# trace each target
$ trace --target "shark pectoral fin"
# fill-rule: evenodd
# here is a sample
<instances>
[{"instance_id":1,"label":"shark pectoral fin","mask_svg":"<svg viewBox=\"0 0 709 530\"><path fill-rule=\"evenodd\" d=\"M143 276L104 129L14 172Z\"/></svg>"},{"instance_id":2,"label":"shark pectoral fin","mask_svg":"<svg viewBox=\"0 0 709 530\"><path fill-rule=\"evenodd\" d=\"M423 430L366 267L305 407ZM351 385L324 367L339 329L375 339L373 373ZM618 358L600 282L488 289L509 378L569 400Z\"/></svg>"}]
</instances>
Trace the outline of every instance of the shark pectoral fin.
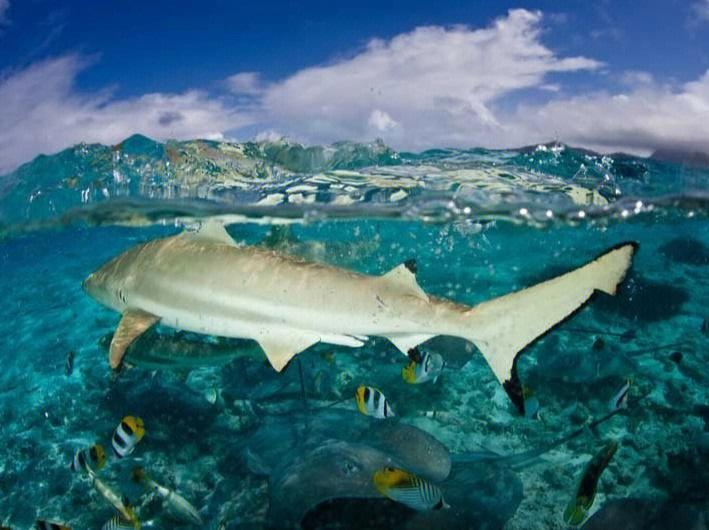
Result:
<instances>
[{"instance_id":1,"label":"shark pectoral fin","mask_svg":"<svg viewBox=\"0 0 709 530\"><path fill-rule=\"evenodd\" d=\"M399 293L417 297L425 301L429 300L427 295L417 283L415 274L417 269L416 260L409 260L380 277L388 286L392 287Z\"/></svg>"},{"instance_id":2,"label":"shark pectoral fin","mask_svg":"<svg viewBox=\"0 0 709 530\"><path fill-rule=\"evenodd\" d=\"M459 335L473 342L482 353L490 367L520 412L524 415L524 403L521 384L517 372L517 358L520 351L533 341L567 318L584 305L597 289L613 295L630 268L637 244L632 242L623 244L608 251L595 260L570 272L520 291L479 304L466 313L467 329Z\"/></svg>"},{"instance_id":3,"label":"shark pectoral fin","mask_svg":"<svg viewBox=\"0 0 709 530\"><path fill-rule=\"evenodd\" d=\"M205 240L230 246L238 246L238 243L229 235L224 226L224 222L218 219L212 218L206 218L200 222L199 226L195 229L186 229L183 233L186 237L190 237L198 239Z\"/></svg>"},{"instance_id":4,"label":"shark pectoral fin","mask_svg":"<svg viewBox=\"0 0 709 530\"><path fill-rule=\"evenodd\" d=\"M302 351L315 344L320 342L320 337L314 334L297 330L279 329L269 329L263 331L256 340L264 351L269 362L276 371L280 372L293 357Z\"/></svg>"},{"instance_id":5,"label":"shark pectoral fin","mask_svg":"<svg viewBox=\"0 0 709 530\"><path fill-rule=\"evenodd\" d=\"M131 309L123 313L122 318L112 338L109 350L109 364L113 370L119 370L127 349L132 343L139 336L158 321L160 317L138 309Z\"/></svg>"},{"instance_id":6,"label":"shark pectoral fin","mask_svg":"<svg viewBox=\"0 0 709 530\"><path fill-rule=\"evenodd\" d=\"M415 334L402 334L404 335L386 336L403 354L408 355L410 350L422 343L432 338L435 335Z\"/></svg>"}]
</instances>

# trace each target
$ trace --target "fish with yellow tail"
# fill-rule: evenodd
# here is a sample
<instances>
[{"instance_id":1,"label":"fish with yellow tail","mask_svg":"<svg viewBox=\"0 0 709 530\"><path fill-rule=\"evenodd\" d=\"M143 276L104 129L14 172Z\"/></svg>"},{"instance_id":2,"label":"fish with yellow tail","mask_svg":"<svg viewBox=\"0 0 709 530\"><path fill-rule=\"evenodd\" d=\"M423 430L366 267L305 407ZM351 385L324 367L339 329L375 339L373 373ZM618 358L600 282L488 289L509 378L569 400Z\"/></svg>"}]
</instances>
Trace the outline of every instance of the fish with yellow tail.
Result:
<instances>
[{"instance_id":1,"label":"fish with yellow tail","mask_svg":"<svg viewBox=\"0 0 709 530\"><path fill-rule=\"evenodd\" d=\"M101 530L132 530L140 528L140 523L136 521L138 520L132 521L124 519L120 514L116 514L103 525Z\"/></svg>"},{"instance_id":2,"label":"fish with yellow tail","mask_svg":"<svg viewBox=\"0 0 709 530\"><path fill-rule=\"evenodd\" d=\"M71 527L67 525L55 522L45 521L47 520L38 519L35 524L36 530L71 530Z\"/></svg>"},{"instance_id":3,"label":"fish with yellow tail","mask_svg":"<svg viewBox=\"0 0 709 530\"><path fill-rule=\"evenodd\" d=\"M612 440L605 445L589 462L582 475L576 492L567 506L564 513L564 519L568 524L577 525L581 524L585 518L587 512L593 504L595 497L599 480L601 475L617 451L618 445L618 441Z\"/></svg>"},{"instance_id":4,"label":"fish with yellow tail","mask_svg":"<svg viewBox=\"0 0 709 530\"><path fill-rule=\"evenodd\" d=\"M416 280L417 264L412 259L381 275L369 275L238 243L224 229L224 219L203 219L198 227L174 236L146 242L124 251L87 277L82 285L86 293L102 304L122 315L109 347L109 366L119 371L129 346L155 323L201 334L256 340L274 369L281 372L294 356L318 343L361 348L372 335L387 338L403 354L436 336L445 335L466 339L476 346L522 415L525 411L517 365L518 355L531 343L577 311L599 290L613 296L630 268L637 244L633 242L621 243L581 267L528 288L480 303L472 307L426 294Z\"/></svg>"},{"instance_id":5,"label":"fish with yellow tail","mask_svg":"<svg viewBox=\"0 0 709 530\"><path fill-rule=\"evenodd\" d=\"M382 419L395 416L395 414L386 398L381 391L373 387L367 386L359 386L356 391L356 400L358 408L362 414L374 417L378 419Z\"/></svg>"},{"instance_id":6,"label":"fish with yellow tail","mask_svg":"<svg viewBox=\"0 0 709 530\"><path fill-rule=\"evenodd\" d=\"M437 510L451 507L444 501L441 489L437 486L406 471L390 467L387 467L376 472L373 479L374 485L380 493L388 498L420 511Z\"/></svg>"},{"instance_id":7,"label":"fish with yellow tail","mask_svg":"<svg viewBox=\"0 0 709 530\"><path fill-rule=\"evenodd\" d=\"M129 455L134 451L135 447L145 434L145 430L143 421L140 417L126 416L117 427L112 438L112 444L114 455L119 459Z\"/></svg>"},{"instance_id":8,"label":"fish with yellow tail","mask_svg":"<svg viewBox=\"0 0 709 530\"><path fill-rule=\"evenodd\" d=\"M409 352L410 361L408 365L402 369L402 377L407 383L414 384L421 384L429 381L436 382L445 365L445 361L440 354L429 352L419 353L418 349L414 349Z\"/></svg>"},{"instance_id":9,"label":"fish with yellow tail","mask_svg":"<svg viewBox=\"0 0 709 530\"><path fill-rule=\"evenodd\" d=\"M133 524L135 528L139 528L140 524L133 508L128 505L127 501L124 503L120 496L116 493L108 486L104 482L99 479L93 471L89 470L88 473L92 484L99 493L119 512L123 519Z\"/></svg>"},{"instance_id":10,"label":"fish with yellow tail","mask_svg":"<svg viewBox=\"0 0 709 530\"><path fill-rule=\"evenodd\" d=\"M163 499L163 503L169 513L175 518L182 521L200 525L202 524L202 520L196 508L190 503L175 491L156 483L142 468L138 467L133 470L132 475L134 481L141 483L147 488L153 491Z\"/></svg>"},{"instance_id":11,"label":"fish with yellow tail","mask_svg":"<svg viewBox=\"0 0 709 530\"><path fill-rule=\"evenodd\" d=\"M76 451L72 460L70 467L73 472L78 472L99 471L104 467L106 460L106 454L103 448L100 444L96 444L87 449Z\"/></svg>"}]
</instances>

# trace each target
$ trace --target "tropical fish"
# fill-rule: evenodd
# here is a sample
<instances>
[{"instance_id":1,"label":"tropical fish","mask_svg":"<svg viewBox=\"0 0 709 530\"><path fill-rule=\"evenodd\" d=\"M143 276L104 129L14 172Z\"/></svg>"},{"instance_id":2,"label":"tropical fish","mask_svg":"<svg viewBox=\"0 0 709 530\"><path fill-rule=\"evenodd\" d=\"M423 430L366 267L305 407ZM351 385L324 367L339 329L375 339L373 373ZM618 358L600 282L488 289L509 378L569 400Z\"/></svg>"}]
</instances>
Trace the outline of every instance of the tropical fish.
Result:
<instances>
[{"instance_id":1,"label":"tropical fish","mask_svg":"<svg viewBox=\"0 0 709 530\"><path fill-rule=\"evenodd\" d=\"M59 523L38 519L35 524L36 530L71 530L70 526Z\"/></svg>"},{"instance_id":2,"label":"tropical fish","mask_svg":"<svg viewBox=\"0 0 709 530\"><path fill-rule=\"evenodd\" d=\"M359 386L356 391L356 400L358 408L362 414L374 417L378 419L382 419L395 416L395 414L382 392L375 388L367 386Z\"/></svg>"},{"instance_id":3,"label":"tropical fish","mask_svg":"<svg viewBox=\"0 0 709 530\"><path fill-rule=\"evenodd\" d=\"M71 466L71 470L75 472L79 471L88 472L89 469L93 471L99 471L104 467L106 460L106 454L102 446L97 443L90 448L76 451L72 460Z\"/></svg>"},{"instance_id":4,"label":"tropical fish","mask_svg":"<svg viewBox=\"0 0 709 530\"><path fill-rule=\"evenodd\" d=\"M441 372L445 365L445 361L441 355L436 353L432 353L427 351L421 355L420 360L416 360L411 357L409 364L402 371L402 376L405 381L412 384L419 384L431 381L436 382Z\"/></svg>"},{"instance_id":5,"label":"tropical fish","mask_svg":"<svg viewBox=\"0 0 709 530\"><path fill-rule=\"evenodd\" d=\"M134 481L142 483L147 488L153 491L163 499L163 503L171 514L175 517L183 521L201 525L202 520L196 508L190 503L175 491L156 483L142 468L138 467L133 470L132 476Z\"/></svg>"},{"instance_id":6,"label":"tropical fish","mask_svg":"<svg viewBox=\"0 0 709 530\"><path fill-rule=\"evenodd\" d=\"M176 236L150 241L130 248L84 279L83 289L97 301L123 315L109 347L109 364L115 371L121 367L126 350L134 340L158 321L168 326L197 333L254 339L259 343L272 367L280 372L295 355L319 342L360 348L370 335L387 337L403 354L437 335L451 335L473 342L522 414L524 405L515 362L519 351L584 305L597 289L613 295L629 269L637 243L623 243L576 270L515 293L471 307L427 295L416 282L416 261L407 261L382 276L367 275L258 248L238 245L220 222L207 219L195 230L187 230Z\"/></svg>"},{"instance_id":7,"label":"tropical fish","mask_svg":"<svg viewBox=\"0 0 709 530\"><path fill-rule=\"evenodd\" d=\"M628 396L631 383L631 379L626 379L624 383L614 394L609 404L609 410L615 410L624 409L628 407Z\"/></svg>"},{"instance_id":8,"label":"tropical fish","mask_svg":"<svg viewBox=\"0 0 709 530\"><path fill-rule=\"evenodd\" d=\"M605 445L589 462L581 477L577 491L567 506L564 513L564 520L569 524L577 525L582 523L585 517L587 512L591 507L594 501L599 479L617 450L618 442L613 440Z\"/></svg>"},{"instance_id":9,"label":"tropical fish","mask_svg":"<svg viewBox=\"0 0 709 530\"><path fill-rule=\"evenodd\" d=\"M144 423L140 417L126 416L117 427L112 438L112 445L115 456L119 459L131 454L134 450L136 445L143 437L145 433Z\"/></svg>"},{"instance_id":10,"label":"tropical fish","mask_svg":"<svg viewBox=\"0 0 709 530\"><path fill-rule=\"evenodd\" d=\"M102 530L133 530L140 527L140 523L136 521L132 521L124 519L120 514L116 514L102 526Z\"/></svg>"},{"instance_id":11,"label":"tropical fish","mask_svg":"<svg viewBox=\"0 0 709 530\"><path fill-rule=\"evenodd\" d=\"M449 507L445 502L440 488L431 483L403 470L389 467L376 471L373 481L378 491L383 495L393 500L420 511L431 510L436 510Z\"/></svg>"},{"instance_id":12,"label":"tropical fish","mask_svg":"<svg viewBox=\"0 0 709 530\"><path fill-rule=\"evenodd\" d=\"M65 369L65 375L70 376L73 374L74 362L74 357L75 355L73 351L69 351L66 358Z\"/></svg>"}]
</instances>

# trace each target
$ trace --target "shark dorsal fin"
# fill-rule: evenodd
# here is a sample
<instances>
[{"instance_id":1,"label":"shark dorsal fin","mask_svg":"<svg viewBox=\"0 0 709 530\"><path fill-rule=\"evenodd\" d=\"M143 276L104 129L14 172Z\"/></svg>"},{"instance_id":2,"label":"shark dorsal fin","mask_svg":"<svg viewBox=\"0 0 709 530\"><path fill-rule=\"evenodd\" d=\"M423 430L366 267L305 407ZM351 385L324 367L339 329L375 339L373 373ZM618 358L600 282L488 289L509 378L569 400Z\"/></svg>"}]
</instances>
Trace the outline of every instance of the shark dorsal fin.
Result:
<instances>
[{"instance_id":1,"label":"shark dorsal fin","mask_svg":"<svg viewBox=\"0 0 709 530\"><path fill-rule=\"evenodd\" d=\"M417 265L415 260L409 260L404 263L396 267L385 274L381 277L389 286L393 286L401 293L415 296L428 302L428 296L417 283L415 274L417 269Z\"/></svg>"},{"instance_id":2,"label":"shark dorsal fin","mask_svg":"<svg viewBox=\"0 0 709 530\"><path fill-rule=\"evenodd\" d=\"M200 221L200 224L194 229L186 229L183 233L191 237L198 239L205 240L231 246L238 246L238 245L226 230L222 221L214 218L207 218Z\"/></svg>"}]
</instances>

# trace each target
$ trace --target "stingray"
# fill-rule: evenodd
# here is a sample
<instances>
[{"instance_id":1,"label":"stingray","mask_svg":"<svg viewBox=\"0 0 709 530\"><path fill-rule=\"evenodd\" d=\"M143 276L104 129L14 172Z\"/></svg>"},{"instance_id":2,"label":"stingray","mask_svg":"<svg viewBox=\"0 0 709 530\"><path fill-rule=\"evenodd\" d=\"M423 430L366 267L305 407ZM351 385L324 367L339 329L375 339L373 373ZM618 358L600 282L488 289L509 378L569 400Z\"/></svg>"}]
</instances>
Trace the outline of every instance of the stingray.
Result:
<instances>
[{"instance_id":1,"label":"stingray","mask_svg":"<svg viewBox=\"0 0 709 530\"><path fill-rule=\"evenodd\" d=\"M676 238L663 245L659 249L660 253L670 262L692 265L709 265L709 247L697 239L686 237L688 238Z\"/></svg>"},{"instance_id":2,"label":"stingray","mask_svg":"<svg viewBox=\"0 0 709 530\"><path fill-rule=\"evenodd\" d=\"M583 383L617 376L624 377L636 372L639 364L634 359L615 349L608 346L596 349L579 347L568 349L558 347L556 337L549 337L545 346L557 350L554 356L541 353L537 356L537 364L530 368L530 373L538 378L564 381L570 383Z\"/></svg>"},{"instance_id":3,"label":"stingray","mask_svg":"<svg viewBox=\"0 0 709 530\"><path fill-rule=\"evenodd\" d=\"M600 509L591 516L581 528L585 530L665 530L669 528L675 528L685 530L706 530L706 521L709 516L709 507L706 502L688 503L681 499L675 499L659 502L655 499L644 499L627 498L612 500L603 505Z\"/></svg>"},{"instance_id":4,"label":"stingray","mask_svg":"<svg viewBox=\"0 0 709 530\"><path fill-rule=\"evenodd\" d=\"M308 528L354 528L358 518L343 517L347 510L358 513L365 509L369 516L367 525L371 528L375 517L383 523L394 522L405 528L438 528L464 522L497 521L492 527L500 527L514 512L522 498L522 484L516 474L505 464L491 459L478 459L458 462L452 467L449 451L428 433L396 419L378 420L349 411L323 409L308 415L269 416L247 444L247 463L252 472L268 475L270 504L268 517L270 524L277 526L301 524ZM382 497L373 484L374 472L387 466L405 469L440 486L451 509L433 512L418 512ZM278 447L272 442L278 439Z\"/></svg>"}]
</instances>

